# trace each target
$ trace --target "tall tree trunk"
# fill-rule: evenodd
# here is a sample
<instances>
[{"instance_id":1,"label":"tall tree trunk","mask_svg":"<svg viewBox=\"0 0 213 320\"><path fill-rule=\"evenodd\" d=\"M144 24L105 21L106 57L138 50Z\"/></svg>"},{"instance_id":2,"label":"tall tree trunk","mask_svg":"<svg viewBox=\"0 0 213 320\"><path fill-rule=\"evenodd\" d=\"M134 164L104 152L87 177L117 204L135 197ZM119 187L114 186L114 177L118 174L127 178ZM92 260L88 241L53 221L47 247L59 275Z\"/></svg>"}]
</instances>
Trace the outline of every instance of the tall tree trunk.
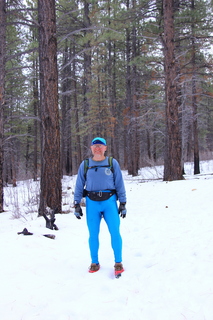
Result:
<instances>
[{"instance_id":1,"label":"tall tree trunk","mask_svg":"<svg viewBox=\"0 0 213 320\"><path fill-rule=\"evenodd\" d=\"M73 97L74 116L76 127L76 140L75 138L77 145L76 152L75 171L75 173L77 169L81 160L82 160L82 155L80 145L80 133L79 118L78 114L79 110L78 109L77 90L77 85L76 66L77 63L76 58L75 45L73 45L72 50L72 79Z\"/></svg>"},{"instance_id":2,"label":"tall tree trunk","mask_svg":"<svg viewBox=\"0 0 213 320\"><path fill-rule=\"evenodd\" d=\"M192 14L192 63L193 72L192 77L192 99L193 119L193 132L194 152L194 174L198 174L200 173L199 154L199 150L198 133L197 108L198 96L197 98L196 78L196 63L195 59L196 51L195 46L194 27L194 14ZM195 0L192 0L191 3L192 13L195 8L194 1Z\"/></svg>"},{"instance_id":3,"label":"tall tree trunk","mask_svg":"<svg viewBox=\"0 0 213 320\"><path fill-rule=\"evenodd\" d=\"M17 179L16 166L17 162L15 158L15 141L13 141L15 139L12 139L12 144L11 153L10 151L11 155L11 178L13 187L16 187L17 185Z\"/></svg>"},{"instance_id":4,"label":"tall tree trunk","mask_svg":"<svg viewBox=\"0 0 213 320\"><path fill-rule=\"evenodd\" d=\"M111 74L112 90L111 94L112 112L112 117L113 115L118 122L120 117L120 111L118 107L118 105L116 89L117 71L116 66L116 45L114 41L113 44L113 53L111 53L112 67ZM113 136L111 140L112 152L113 156L119 161L119 164L121 161L121 150L123 149L120 145L120 135L119 126L116 122L114 126Z\"/></svg>"},{"instance_id":5,"label":"tall tree trunk","mask_svg":"<svg viewBox=\"0 0 213 320\"><path fill-rule=\"evenodd\" d=\"M137 119L138 115L137 107L136 88L137 79L136 78L136 65L131 66L131 60L135 59L136 55L136 29L134 25L130 31L127 27L126 34L126 46L127 68L126 93L127 120L127 130L128 138L127 136L128 158L128 174L135 176L139 175L138 174L139 164L139 148L138 123ZM129 0L127 0L127 11L130 7L130 3ZM133 0L132 3L133 9L135 6L135 1Z\"/></svg>"},{"instance_id":6,"label":"tall tree trunk","mask_svg":"<svg viewBox=\"0 0 213 320\"><path fill-rule=\"evenodd\" d=\"M62 95L61 112L62 116L61 127L61 143L62 165L62 169L63 173L68 175L73 173L72 172L71 151L70 145L71 141L71 132L70 128L71 124L71 119L70 115L71 109L71 97L70 93L71 89L71 70L70 63L68 63L68 62L70 58L70 50L68 47L67 41L66 40L63 56L63 60L62 83Z\"/></svg>"},{"instance_id":7,"label":"tall tree trunk","mask_svg":"<svg viewBox=\"0 0 213 320\"><path fill-rule=\"evenodd\" d=\"M32 129L31 125L28 125L27 127L27 131L26 146L25 162L25 174L27 178L29 167L30 169L30 138L32 135Z\"/></svg>"},{"instance_id":8,"label":"tall tree trunk","mask_svg":"<svg viewBox=\"0 0 213 320\"><path fill-rule=\"evenodd\" d=\"M86 118L90 107L89 95L91 82L91 48L90 39L87 39L86 43L84 45L84 64L83 85L83 113L85 118ZM90 2L86 0L84 0L84 26L85 30L84 34L87 38L90 32L91 34L91 23L89 13ZM84 158L88 156L88 146L91 140L91 133L87 134L89 135L84 136L83 147L83 156Z\"/></svg>"},{"instance_id":9,"label":"tall tree trunk","mask_svg":"<svg viewBox=\"0 0 213 320\"><path fill-rule=\"evenodd\" d=\"M33 103L34 121L34 138L33 145L34 143L33 158L33 180L36 181L37 181L38 173L38 120L39 100L38 80L38 59L36 58L33 63L34 76L33 83Z\"/></svg>"},{"instance_id":10,"label":"tall tree trunk","mask_svg":"<svg viewBox=\"0 0 213 320\"><path fill-rule=\"evenodd\" d=\"M5 0L0 0L0 212L3 212L3 159L3 142L4 128L3 124L4 106L4 102L5 98L4 98L5 76L5 69L6 41L6 7Z\"/></svg>"},{"instance_id":11,"label":"tall tree trunk","mask_svg":"<svg viewBox=\"0 0 213 320\"><path fill-rule=\"evenodd\" d=\"M71 129L71 105L72 105L71 101L71 97L70 93L67 97L66 106L67 113L66 111L67 116L66 119L66 152L66 174L71 175L73 174L72 155L72 148ZM70 70L69 74L71 75L71 79L68 79L68 89L71 90L72 90L72 70ZM71 51L70 47L68 51L69 55L70 57L71 55Z\"/></svg>"},{"instance_id":12,"label":"tall tree trunk","mask_svg":"<svg viewBox=\"0 0 213 320\"><path fill-rule=\"evenodd\" d=\"M131 117L132 106L131 93L131 68L130 64L131 58L130 34L130 31L128 27L126 30L126 65L127 63L126 72L126 119L125 123L126 127L126 143L127 153L126 151L127 157L127 161L128 175L132 175L134 171L133 168L133 156L134 158L133 149L133 144L131 140L131 132L132 128ZM130 4L129 5L129 0L127 0L126 4L127 8L127 10L129 10Z\"/></svg>"},{"instance_id":13,"label":"tall tree trunk","mask_svg":"<svg viewBox=\"0 0 213 320\"><path fill-rule=\"evenodd\" d=\"M39 215L43 215L46 206L61 213L62 188L61 181L60 148L60 134L59 121L58 98L58 82L57 59L56 21L55 6L55 0L38 0L38 11L39 33L39 51L40 73L40 97L42 141L41 146L41 185Z\"/></svg>"},{"instance_id":14,"label":"tall tree trunk","mask_svg":"<svg viewBox=\"0 0 213 320\"><path fill-rule=\"evenodd\" d=\"M133 118L132 132L131 136L132 136L133 158L133 176L138 176L139 164L140 151L139 146L140 146L139 141L139 137L138 126L139 128L138 120L139 114L137 96L137 86L138 82L137 75L137 68L135 64L133 64L131 74L132 74L131 79L131 92L132 98L131 96L132 101L131 105L132 107L131 114ZM137 37L136 27L134 26L133 26L131 34L132 34L132 60L136 59L137 53L137 45L136 41ZM136 4L135 0L132 0L132 7L135 8Z\"/></svg>"},{"instance_id":15,"label":"tall tree trunk","mask_svg":"<svg viewBox=\"0 0 213 320\"><path fill-rule=\"evenodd\" d=\"M194 174L200 174L199 154L199 150L198 133L198 125L197 116L198 118L197 111L197 97L196 82L195 77L193 74L192 85L192 99L193 117L193 135L194 153ZM195 68L195 65L194 66Z\"/></svg>"},{"instance_id":16,"label":"tall tree trunk","mask_svg":"<svg viewBox=\"0 0 213 320\"><path fill-rule=\"evenodd\" d=\"M114 116L115 118L116 110L116 90L115 71L114 67L115 61L115 44L110 35L109 36L107 40L108 57L107 62L107 76L108 74L107 83L110 109L111 111L112 117ZM118 135L116 132L117 127L114 122L115 121L111 121L111 137L110 141L111 149L111 153L119 162L119 142ZM111 27L111 9L112 5L111 0L107 0L107 4L108 18L109 16L108 22L109 30Z\"/></svg>"},{"instance_id":17,"label":"tall tree trunk","mask_svg":"<svg viewBox=\"0 0 213 320\"><path fill-rule=\"evenodd\" d=\"M183 179L182 173L181 158L181 142L179 126L179 112L178 108L179 104L178 100L177 77L176 69L175 53L174 38L175 40L174 25L174 4L173 0L163 0L163 8L164 30L164 49L165 71L166 114L166 144L165 151L164 174L164 180L166 181L179 180Z\"/></svg>"}]
</instances>

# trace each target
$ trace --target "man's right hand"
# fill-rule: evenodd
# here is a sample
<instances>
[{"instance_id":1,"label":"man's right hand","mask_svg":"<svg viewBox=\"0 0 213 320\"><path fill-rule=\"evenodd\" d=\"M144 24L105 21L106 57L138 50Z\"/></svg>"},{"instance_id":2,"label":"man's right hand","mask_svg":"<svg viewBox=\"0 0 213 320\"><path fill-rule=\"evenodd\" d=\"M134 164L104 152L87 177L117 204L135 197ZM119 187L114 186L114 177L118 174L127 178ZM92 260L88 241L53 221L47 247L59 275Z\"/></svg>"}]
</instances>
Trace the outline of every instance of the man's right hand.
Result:
<instances>
[{"instance_id":1,"label":"man's right hand","mask_svg":"<svg viewBox=\"0 0 213 320\"><path fill-rule=\"evenodd\" d=\"M83 216L82 207L81 209L80 204L75 204L74 208L75 206L75 210L74 215L75 215L77 219L81 219L81 216Z\"/></svg>"}]
</instances>

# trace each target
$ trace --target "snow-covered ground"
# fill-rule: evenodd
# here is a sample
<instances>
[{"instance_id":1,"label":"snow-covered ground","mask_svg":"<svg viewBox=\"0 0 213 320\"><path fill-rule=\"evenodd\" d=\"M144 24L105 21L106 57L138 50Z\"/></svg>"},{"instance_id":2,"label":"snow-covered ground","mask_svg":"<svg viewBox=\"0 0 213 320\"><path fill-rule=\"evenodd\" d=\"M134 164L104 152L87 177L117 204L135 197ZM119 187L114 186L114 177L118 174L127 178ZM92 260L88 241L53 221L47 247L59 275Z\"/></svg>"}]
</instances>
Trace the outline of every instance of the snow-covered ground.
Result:
<instances>
[{"instance_id":1,"label":"snow-covered ground","mask_svg":"<svg viewBox=\"0 0 213 320\"><path fill-rule=\"evenodd\" d=\"M103 220L100 235L100 258L101 268L99 272L92 274L87 273L90 262L88 243L88 234L85 216L79 221L74 217L72 206L75 177L63 177L63 214L56 215L57 232L47 229L43 217L37 217L39 182L27 181L18 183L18 188L5 187L5 212L0 214L0 258L1 281L0 320L109 320L213 320L213 161L201 162L201 174L193 177L193 164L186 164L185 181L162 182L162 167L140 169L140 176L133 178L123 172L128 197L127 218L121 220L121 232L123 239L123 262L125 270L120 279L113 279L113 255L108 230ZM17 235L25 228L34 234L31 236ZM47 233L56 234L55 240L44 237Z\"/></svg>"}]
</instances>

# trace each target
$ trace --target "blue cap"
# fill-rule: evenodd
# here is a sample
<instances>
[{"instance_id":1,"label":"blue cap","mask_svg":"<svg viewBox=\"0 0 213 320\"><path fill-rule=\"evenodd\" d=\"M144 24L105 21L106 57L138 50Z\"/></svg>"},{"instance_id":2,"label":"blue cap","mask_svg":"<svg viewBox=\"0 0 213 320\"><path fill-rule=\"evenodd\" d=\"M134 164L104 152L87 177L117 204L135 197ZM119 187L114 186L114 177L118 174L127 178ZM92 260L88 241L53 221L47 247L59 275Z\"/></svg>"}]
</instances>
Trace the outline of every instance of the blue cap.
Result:
<instances>
[{"instance_id":1,"label":"blue cap","mask_svg":"<svg viewBox=\"0 0 213 320\"><path fill-rule=\"evenodd\" d=\"M93 139L91 143L91 145L100 144L102 144L106 146L107 144L105 139L100 137L97 137Z\"/></svg>"}]
</instances>

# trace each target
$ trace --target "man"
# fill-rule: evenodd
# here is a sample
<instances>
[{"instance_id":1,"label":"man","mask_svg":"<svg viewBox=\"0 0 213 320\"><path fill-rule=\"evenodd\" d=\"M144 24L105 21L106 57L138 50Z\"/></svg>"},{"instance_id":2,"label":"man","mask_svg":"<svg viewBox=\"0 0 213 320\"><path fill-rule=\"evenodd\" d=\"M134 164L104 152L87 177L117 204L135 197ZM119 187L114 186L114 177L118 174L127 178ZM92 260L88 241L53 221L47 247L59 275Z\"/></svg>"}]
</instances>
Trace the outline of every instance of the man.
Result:
<instances>
[{"instance_id":1,"label":"man","mask_svg":"<svg viewBox=\"0 0 213 320\"><path fill-rule=\"evenodd\" d=\"M109 164L109 158L104 155L107 149L107 144L105 138L97 137L91 141L91 147L92 156L88 162L88 168L85 169L85 160L80 165L76 183L74 197L75 215L79 220L83 214L80 206L80 202L83 196L86 195L86 216L89 233L89 244L91 259L91 265L89 269L89 273L97 272L100 268L98 256L100 223L102 218L104 219L108 227L111 237L111 242L114 253L115 264L114 267L116 277L119 277L124 270L122 263L122 239L120 233L120 220L119 213L122 218L126 218L126 193L123 179L120 167L118 163L115 159L112 159L112 165ZM117 206L117 199L120 203L119 208Z\"/></svg>"}]
</instances>

